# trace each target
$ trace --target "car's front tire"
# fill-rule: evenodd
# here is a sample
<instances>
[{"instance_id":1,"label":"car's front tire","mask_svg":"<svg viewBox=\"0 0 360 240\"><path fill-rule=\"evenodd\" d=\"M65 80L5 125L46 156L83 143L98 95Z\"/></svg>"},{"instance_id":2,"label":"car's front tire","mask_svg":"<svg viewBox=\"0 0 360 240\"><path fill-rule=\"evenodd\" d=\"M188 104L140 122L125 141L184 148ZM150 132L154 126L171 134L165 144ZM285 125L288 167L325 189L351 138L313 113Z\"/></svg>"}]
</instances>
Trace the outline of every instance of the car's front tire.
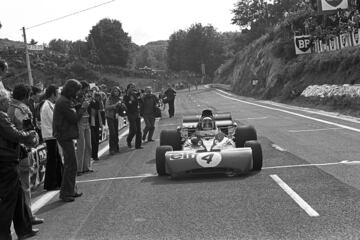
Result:
<instances>
[{"instance_id":1,"label":"car's front tire","mask_svg":"<svg viewBox=\"0 0 360 240\"><path fill-rule=\"evenodd\" d=\"M166 146L164 145L172 146L172 147L174 151L178 151L181 150L181 137L180 133L176 130L162 130L160 134L160 146Z\"/></svg>"},{"instance_id":2,"label":"car's front tire","mask_svg":"<svg viewBox=\"0 0 360 240\"><path fill-rule=\"evenodd\" d=\"M259 171L262 169L263 161L262 149L260 143L257 141L246 141L244 145L244 147L249 147L252 149L253 167L253 171Z\"/></svg>"},{"instance_id":3,"label":"car's front tire","mask_svg":"<svg viewBox=\"0 0 360 240\"><path fill-rule=\"evenodd\" d=\"M164 146L160 146L156 148L156 159L155 157L156 163L156 169L159 176L163 176L167 175L166 171L165 162L166 162L165 153L169 151L173 151L173 148L170 146L166 146L166 145Z\"/></svg>"},{"instance_id":4,"label":"car's front tire","mask_svg":"<svg viewBox=\"0 0 360 240\"><path fill-rule=\"evenodd\" d=\"M244 145L246 141L257 140L257 135L256 131L254 127L250 125L246 125L242 126L239 126L236 128L234 136L235 138L234 140L237 148L245 147L244 146Z\"/></svg>"}]
</instances>

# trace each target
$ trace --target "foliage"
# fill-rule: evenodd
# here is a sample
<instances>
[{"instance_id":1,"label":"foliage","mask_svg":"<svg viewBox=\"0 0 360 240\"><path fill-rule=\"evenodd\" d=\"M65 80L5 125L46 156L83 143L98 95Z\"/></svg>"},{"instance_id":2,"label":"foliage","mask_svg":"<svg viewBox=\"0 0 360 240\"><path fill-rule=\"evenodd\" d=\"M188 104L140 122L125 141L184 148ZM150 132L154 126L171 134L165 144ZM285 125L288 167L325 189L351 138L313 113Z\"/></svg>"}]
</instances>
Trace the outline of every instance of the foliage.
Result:
<instances>
[{"instance_id":1,"label":"foliage","mask_svg":"<svg viewBox=\"0 0 360 240\"><path fill-rule=\"evenodd\" d=\"M70 48L71 42L71 41L59 39L54 39L49 42L49 49L57 52L64 53L64 54L68 53Z\"/></svg>"},{"instance_id":2,"label":"foliage","mask_svg":"<svg viewBox=\"0 0 360 240\"><path fill-rule=\"evenodd\" d=\"M108 65L113 65L125 67L127 63L129 57L129 53L131 45L131 39L126 32L122 29L122 24L117 20L112 20L107 18L101 20L91 29L87 39L89 45L90 53L93 56L90 60L94 63Z\"/></svg>"},{"instance_id":3,"label":"foliage","mask_svg":"<svg viewBox=\"0 0 360 240\"><path fill-rule=\"evenodd\" d=\"M193 24L188 30L180 30L174 33L170 36L169 45L167 49L167 61L169 69L175 71L180 71L184 70L201 74L201 64L205 64L207 74L212 75L216 69L220 66L224 59L224 51L222 35L216 31L212 25L204 26L198 23L199 24Z\"/></svg>"},{"instance_id":4,"label":"foliage","mask_svg":"<svg viewBox=\"0 0 360 240\"><path fill-rule=\"evenodd\" d=\"M154 69L160 69L164 70L167 69L166 62L167 57L167 53L166 50L168 45L168 41L157 41L155 42L150 42L143 46L139 47L136 54L136 67L142 68L146 66L151 68Z\"/></svg>"}]
</instances>

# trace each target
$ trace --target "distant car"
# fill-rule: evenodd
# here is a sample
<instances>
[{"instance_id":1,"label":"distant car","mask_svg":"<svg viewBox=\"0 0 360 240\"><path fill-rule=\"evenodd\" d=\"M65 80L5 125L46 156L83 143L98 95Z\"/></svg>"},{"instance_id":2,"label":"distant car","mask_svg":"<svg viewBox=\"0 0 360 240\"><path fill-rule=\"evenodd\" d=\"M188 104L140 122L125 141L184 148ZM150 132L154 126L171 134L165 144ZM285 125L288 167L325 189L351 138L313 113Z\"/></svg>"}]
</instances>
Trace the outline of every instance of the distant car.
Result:
<instances>
[{"instance_id":1,"label":"distant car","mask_svg":"<svg viewBox=\"0 0 360 240\"><path fill-rule=\"evenodd\" d=\"M211 110L204 110L201 115L184 116L181 126L174 130L163 130L160 134L160 145L156 150L156 168L159 176L169 175L174 176L185 173L216 173L220 172L236 174L252 171L258 171L262 169L263 158L261 145L257 140L257 134L255 128L251 126L239 126L233 121L230 113L225 113L213 114Z\"/></svg>"}]
</instances>

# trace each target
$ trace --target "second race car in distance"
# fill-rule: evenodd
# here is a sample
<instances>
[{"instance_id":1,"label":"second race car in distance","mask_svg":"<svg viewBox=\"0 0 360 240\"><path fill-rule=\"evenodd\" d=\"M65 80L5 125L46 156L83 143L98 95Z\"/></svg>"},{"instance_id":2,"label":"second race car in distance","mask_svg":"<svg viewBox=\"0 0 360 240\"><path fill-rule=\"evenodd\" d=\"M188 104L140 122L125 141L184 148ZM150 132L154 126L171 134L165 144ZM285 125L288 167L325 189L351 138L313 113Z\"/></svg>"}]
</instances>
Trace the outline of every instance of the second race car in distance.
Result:
<instances>
[{"instance_id":1,"label":"second race car in distance","mask_svg":"<svg viewBox=\"0 0 360 240\"><path fill-rule=\"evenodd\" d=\"M261 144L257 140L257 134L255 128L251 126L239 126L233 121L230 113L225 113L213 114L211 110L204 110L201 115L184 116L181 126L174 130L163 130L160 134L160 145L156 150L156 168L159 176L169 175L174 176L185 173L214 173L221 172L235 174L261 170L263 161Z\"/></svg>"}]
</instances>

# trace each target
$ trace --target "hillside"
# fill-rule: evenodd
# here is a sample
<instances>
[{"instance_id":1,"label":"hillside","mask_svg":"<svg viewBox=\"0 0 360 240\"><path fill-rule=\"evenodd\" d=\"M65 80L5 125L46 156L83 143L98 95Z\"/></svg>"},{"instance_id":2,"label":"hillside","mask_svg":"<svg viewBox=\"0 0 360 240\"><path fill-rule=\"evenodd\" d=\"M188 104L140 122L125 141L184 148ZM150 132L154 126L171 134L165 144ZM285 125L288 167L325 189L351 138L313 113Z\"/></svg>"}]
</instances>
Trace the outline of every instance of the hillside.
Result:
<instances>
[{"instance_id":1,"label":"hillside","mask_svg":"<svg viewBox=\"0 0 360 240\"><path fill-rule=\"evenodd\" d=\"M150 42L145 45L141 46L137 49L136 56L136 66L142 68L146 66L151 68L153 69L157 69L166 70L167 68L166 62L168 41L164 40L159 40L161 41Z\"/></svg>"},{"instance_id":2,"label":"hillside","mask_svg":"<svg viewBox=\"0 0 360 240\"><path fill-rule=\"evenodd\" d=\"M42 83L45 87L51 84L60 85L70 78L74 78L80 80L86 80L89 82L94 82L99 85L104 84L110 87L118 85L122 86L126 86L129 82L133 82L142 88L148 85L154 85L153 78L145 73L134 69L129 69L113 66L104 66L91 64L85 59L74 56L53 51L46 48L40 52L30 52L31 67L34 84ZM25 54L23 43L13 41L6 39L0 39L0 57L6 60L9 65L9 70L7 75L3 80L5 86L11 89L18 83L28 83L28 78Z\"/></svg>"},{"instance_id":3,"label":"hillside","mask_svg":"<svg viewBox=\"0 0 360 240\"><path fill-rule=\"evenodd\" d=\"M360 65L358 64L360 59L360 48L353 47L331 52L327 52L319 54L312 54L296 56L294 47L293 36L288 26L280 25L275 28L272 32L263 36L249 45L220 67L217 71L217 76L213 82L231 84L233 91L241 95L254 97L262 99L270 99L298 104L326 105L333 109L340 109L344 107L343 102L339 101L330 103L321 101L318 99L305 99L299 95L310 85L335 84L353 84L360 83ZM358 109L357 104L351 104L346 107L353 108L356 112Z\"/></svg>"}]
</instances>

